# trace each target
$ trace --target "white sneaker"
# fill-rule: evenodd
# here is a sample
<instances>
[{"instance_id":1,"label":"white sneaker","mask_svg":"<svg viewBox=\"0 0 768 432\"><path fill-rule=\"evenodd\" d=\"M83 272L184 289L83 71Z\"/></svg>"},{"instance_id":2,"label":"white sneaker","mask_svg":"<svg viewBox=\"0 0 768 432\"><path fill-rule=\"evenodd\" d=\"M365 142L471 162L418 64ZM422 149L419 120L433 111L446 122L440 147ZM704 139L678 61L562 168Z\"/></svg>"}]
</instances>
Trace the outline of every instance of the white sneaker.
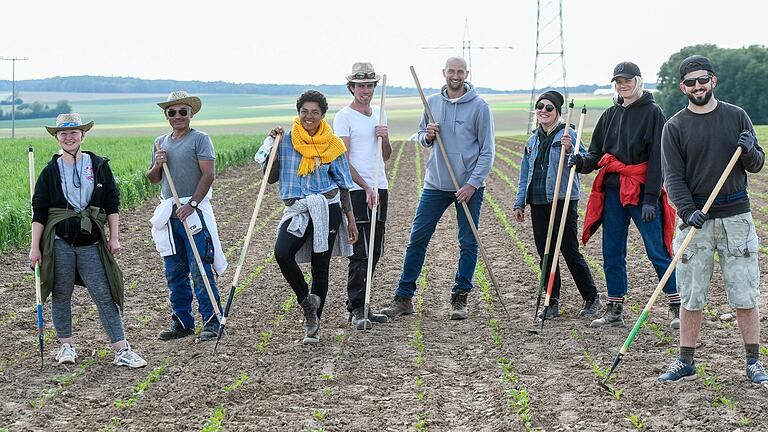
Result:
<instances>
[{"instance_id":1,"label":"white sneaker","mask_svg":"<svg viewBox=\"0 0 768 432\"><path fill-rule=\"evenodd\" d=\"M74 364L77 357L77 355L74 347L67 343L63 343L55 358L58 362L59 365L66 364Z\"/></svg>"},{"instance_id":2,"label":"white sneaker","mask_svg":"<svg viewBox=\"0 0 768 432\"><path fill-rule=\"evenodd\" d=\"M126 366L132 368L140 368L146 366L147 362L139 355L131 350L130 344L126 344L126 346L117 352L115 354L115 358L112 364L119 366Z\"/></svg>"}]
</instances>

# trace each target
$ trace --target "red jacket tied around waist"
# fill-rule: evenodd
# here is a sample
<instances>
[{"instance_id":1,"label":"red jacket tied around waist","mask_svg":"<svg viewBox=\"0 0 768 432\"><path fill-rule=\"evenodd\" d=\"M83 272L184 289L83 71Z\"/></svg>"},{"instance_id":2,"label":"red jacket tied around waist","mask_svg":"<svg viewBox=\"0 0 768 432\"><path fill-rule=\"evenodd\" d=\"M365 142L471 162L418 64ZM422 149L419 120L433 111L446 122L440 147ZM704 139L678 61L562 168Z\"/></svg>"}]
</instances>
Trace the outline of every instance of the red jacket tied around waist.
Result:
<instances>
[{"instance_id":1,"label":"red jacket tied around waist","mask_svg":"<svg viewBox=\"0 0 768 432\"><path fill-rule=\"evenodd\" d=\"M594 181L588 202L582 236L582 241L585 245L591 236L598 230L602 222L605 194L603 188L604 177L607 173L614 172L620 174L620 201L623 206L636 205L640 202L640 191L641 185L645 184L648 162L632 165L627 165L619 161L614 155L606 153L598 164L601 168ZM670 257L674 255L672 244L674 232L675 211L669 204L665 188L662 187L660 197L662 205L662 214L657 216L662 218L663 238Z\"/></svg>"}]
</instances>

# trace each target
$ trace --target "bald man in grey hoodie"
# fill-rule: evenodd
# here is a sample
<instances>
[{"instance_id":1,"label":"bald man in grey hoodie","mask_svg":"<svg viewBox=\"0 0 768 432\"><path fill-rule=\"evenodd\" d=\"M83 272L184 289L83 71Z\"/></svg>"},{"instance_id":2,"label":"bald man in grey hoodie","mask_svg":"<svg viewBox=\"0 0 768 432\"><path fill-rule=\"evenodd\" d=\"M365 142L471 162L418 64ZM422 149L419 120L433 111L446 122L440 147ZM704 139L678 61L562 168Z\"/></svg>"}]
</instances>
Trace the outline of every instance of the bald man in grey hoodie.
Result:
<instances>
[{"instance_id":1,"label":"bald man in grey hoodie","mask_svg":"<svg viewBox=\"0 0 768 432\"><path fill-rule=\"evenodd\" d=\"M478 95L471 83L465 81L468 74L466 61L458 57L450 57L446 62L443 72L446 82L440 93L428 97L428 103L437 123L428 123L426 112L422 117L417 140L424 146L432 148L439 131L452 169L460 186L458 192L453 184L447 166L439 148L433 149L428 159L423 190L413 223L398 286L392 304L381 312L391 317L414 313L412 298L416 290L416 282L424 263L427 247L437 225L446 209L453 203L456 210L459 234L460 256L451 298L451 320L467 319L467 297L473 286L473 276L478 254L478 246L466 216L461 207L461 203L467 203L474 223L478 224L486 179L492 168L495 152L493 119L489 104Z\"/></svg>"}]
</instances>

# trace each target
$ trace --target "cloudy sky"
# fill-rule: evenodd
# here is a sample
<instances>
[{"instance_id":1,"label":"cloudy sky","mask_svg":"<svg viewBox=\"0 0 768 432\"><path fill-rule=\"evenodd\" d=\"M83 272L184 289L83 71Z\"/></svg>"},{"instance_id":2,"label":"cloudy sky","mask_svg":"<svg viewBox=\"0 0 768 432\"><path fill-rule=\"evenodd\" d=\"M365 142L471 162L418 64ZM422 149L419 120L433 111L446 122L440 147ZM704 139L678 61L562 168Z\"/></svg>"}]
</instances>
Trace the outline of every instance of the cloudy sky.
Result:
<instances>
[{"instance_id":1,"label":"cloudy sky","mask_svg":"<svg viewBox=\"0 0 768 432\"><path fill-rule=\"evenodd\" d=\"M466 16L473 46L513 46L514 50L472 50L472 71L474 84L499 89L530 88L533 75L536 31L536 0L414 1L266 1L137 0L130 2L83 0L71 2L5 0L0 56L27 56L30 60L17 64L17 79L75 75L102 75L191 80L268 83L342 83L354 61L372 61L378 72L387 72L390 85L413 86L408 66L414 65L424 86L441 86L440 69L447 55L460 54L462 50L426 50L421 47L461 46ZM614 64L627 59L638 63L647 81L655 81L660 64L683 46L700 43L713 43L727 48L756 44L768 45L768 2L754 0L722 2L713 0L616 2L605 0L563 0L565 44L568 84L608 83ZM0 63L0 79L11 79L10 63Z\"/></svg>"}]
</instances>

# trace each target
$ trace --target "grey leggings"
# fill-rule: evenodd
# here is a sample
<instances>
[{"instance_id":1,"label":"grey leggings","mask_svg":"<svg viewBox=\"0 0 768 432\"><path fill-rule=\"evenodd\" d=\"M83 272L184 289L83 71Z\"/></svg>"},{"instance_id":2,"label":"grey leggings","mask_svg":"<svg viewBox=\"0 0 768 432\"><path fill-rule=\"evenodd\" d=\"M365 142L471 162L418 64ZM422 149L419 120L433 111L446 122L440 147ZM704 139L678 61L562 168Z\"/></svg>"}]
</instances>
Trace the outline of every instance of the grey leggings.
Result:
<instances>
[{"instance_id":1,"label":"grey leggings","mask_svg":"<svg viewBox=\"0 0 768 432\"><path fill-rule=\"evenodd\" d=\"M72 336L72 323L71 302L75 279L75 271L77 271L86 285L92 299L97 307L102 324L112 343L116 343L125 339L123 322L117 307L112 298L109 283L101 259L98 244L76 247L69 244L63 240L57 238L54 242L55 261L54 266L55 281L52 292L52 319L58 338L68 338Z\"/></svg>"}]
</instances>

